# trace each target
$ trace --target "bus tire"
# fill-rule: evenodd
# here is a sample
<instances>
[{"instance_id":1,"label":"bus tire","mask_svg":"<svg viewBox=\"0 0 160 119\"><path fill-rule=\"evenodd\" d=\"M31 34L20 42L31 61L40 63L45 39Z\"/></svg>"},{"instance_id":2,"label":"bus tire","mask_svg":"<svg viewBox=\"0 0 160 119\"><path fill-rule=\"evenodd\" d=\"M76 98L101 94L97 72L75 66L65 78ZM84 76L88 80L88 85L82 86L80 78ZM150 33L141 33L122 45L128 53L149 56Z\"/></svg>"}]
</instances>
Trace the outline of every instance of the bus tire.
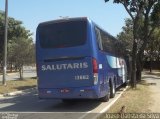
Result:
<instances>
[{"instance_id":1,"label":"bus tire","mask_svg":"<svg viewBox=\"0 0 160 119\"><path fill-rule=\"evenodd\" d=\"M107 94L107 95L101 98L100 99L101 102L108 102L110 97L110 94Z\"/></svg>"},{"instance_id":2,"label":"bus tire","mask_svg":"<svg viewBox=\"0 0 160 119\"><path fill-rule=\"evenodd\" d=\"M114 98L115 96L116 89L115 88L115 84L114 80L111 79L110 82L110 98Z\"/></svg>"}]
</instances>

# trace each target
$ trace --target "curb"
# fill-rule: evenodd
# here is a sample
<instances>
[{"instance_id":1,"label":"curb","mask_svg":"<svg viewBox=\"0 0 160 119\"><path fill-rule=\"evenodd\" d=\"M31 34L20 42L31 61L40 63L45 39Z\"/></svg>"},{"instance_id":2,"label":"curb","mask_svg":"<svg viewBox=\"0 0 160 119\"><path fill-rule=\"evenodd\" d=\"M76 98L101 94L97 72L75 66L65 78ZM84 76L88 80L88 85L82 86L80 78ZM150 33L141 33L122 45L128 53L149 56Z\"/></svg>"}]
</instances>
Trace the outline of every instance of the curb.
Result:
<instances>
[{"instance_id":1,"label":"curb","mask_svg":"<svg viewBox=\"0 0 160 119\"><path fill-rule=\"evenodd\" d=\"M37 87L33 88L32 88L24 90L12 92L4 94L0 94L0 98L13 96L22 95L35 91L37 91Z\"/></svg>"},{"instance_id":2,"label":"curb","mask_svg":"<svg viewBox=\"0 0 160 119\"><path fill-rule=\"evenodd\" d=\"M100 117L110 109L110 108L121 96L128 88L130 86L126 86L125 90L124 88L123 90L119 95L119 96L114 99L108 106L99 112L99 114L98 114L92 119L96 119Z\"/></svg>"}]
</instances>

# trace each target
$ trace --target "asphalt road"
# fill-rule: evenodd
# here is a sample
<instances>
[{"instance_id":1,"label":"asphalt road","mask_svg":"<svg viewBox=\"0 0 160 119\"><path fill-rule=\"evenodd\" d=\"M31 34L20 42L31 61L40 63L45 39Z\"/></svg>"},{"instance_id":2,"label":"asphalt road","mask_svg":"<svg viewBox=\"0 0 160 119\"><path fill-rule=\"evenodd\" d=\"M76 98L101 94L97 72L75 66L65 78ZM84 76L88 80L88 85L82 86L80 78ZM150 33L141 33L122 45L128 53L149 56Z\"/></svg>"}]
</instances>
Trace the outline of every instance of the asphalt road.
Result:
<instances>
[{"instance_id":1,"label":"asphalt road","mask_svg":"<svg viewBox=\"0 0 160 119\"><path fill-rule=\"evenodd\" d=\"M0 114L0 118L3 116L7 116L5 115L10 114L9 116L13 116L11 114L15 115L19 117L15 119L18 119L63 119L87 119L94 118L97 114L101 113L106 110L106 107L112 103L118 97L122 91L122 89L116 93L116 97L112 99L111 98L109 102L101 102L97 100L79 100L72 103L67 103L69 104L64 103L60 100L39 100L37 95L37 91L35 90L31 92L28 92L25 94L12 97L10 97L0 98L0 112L3 112ZM5 112L10 112L6 114Z\"/></svg>"}]
</instances>

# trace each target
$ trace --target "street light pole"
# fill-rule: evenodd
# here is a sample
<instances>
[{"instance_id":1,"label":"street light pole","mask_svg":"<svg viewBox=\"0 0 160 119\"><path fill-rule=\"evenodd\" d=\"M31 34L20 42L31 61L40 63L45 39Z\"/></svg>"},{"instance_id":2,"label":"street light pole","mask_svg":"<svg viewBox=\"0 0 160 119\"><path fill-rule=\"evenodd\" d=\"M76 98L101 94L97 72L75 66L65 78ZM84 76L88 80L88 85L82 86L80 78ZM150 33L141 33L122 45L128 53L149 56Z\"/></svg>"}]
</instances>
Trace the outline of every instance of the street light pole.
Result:
<instances>
[{"instance_id":1,"label":"street light pole","mask_svg":"<svg viewBox=\"0 0 160 119\"><path fill-rule=\"evenodd\" d=\"M5 32L4 45L4 54L3 59L4 57L3 62L3 82L2 80L3 85L6 85L6 78L7 64L7 44L8 30L8 0L5 0Z\"/></svg>"}]
</instances>

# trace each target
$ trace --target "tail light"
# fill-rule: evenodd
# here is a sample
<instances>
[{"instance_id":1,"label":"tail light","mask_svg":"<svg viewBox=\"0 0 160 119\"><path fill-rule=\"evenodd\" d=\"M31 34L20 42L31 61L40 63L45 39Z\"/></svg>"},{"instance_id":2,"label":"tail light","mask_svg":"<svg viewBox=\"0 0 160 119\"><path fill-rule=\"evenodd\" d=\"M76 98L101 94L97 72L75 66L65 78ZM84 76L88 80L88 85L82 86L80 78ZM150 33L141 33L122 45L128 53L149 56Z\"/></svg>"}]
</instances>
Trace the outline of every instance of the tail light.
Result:
<instances>
[{"instance_id":1,"label":"tail light","mask_svg":"<svg viewBox=\"0 0 160 119\"><path fill-rule=\"evenodd\" d=\"M93 58L92 60L93 68L93 73L98 73L98 65L96 59Z\"/></svg>"},{"instance_id":2,"label":"tail light","mask_svg":"<svg viewBox=\"0 0 160 119\"><path fill-rule=\"evenodd\" d=\"M93 58L92 60L93 70L93 75L94 81L94 85L97 85L98 83L98 64L96 60L96 59Z\"/></svg>"}]
</instances>

